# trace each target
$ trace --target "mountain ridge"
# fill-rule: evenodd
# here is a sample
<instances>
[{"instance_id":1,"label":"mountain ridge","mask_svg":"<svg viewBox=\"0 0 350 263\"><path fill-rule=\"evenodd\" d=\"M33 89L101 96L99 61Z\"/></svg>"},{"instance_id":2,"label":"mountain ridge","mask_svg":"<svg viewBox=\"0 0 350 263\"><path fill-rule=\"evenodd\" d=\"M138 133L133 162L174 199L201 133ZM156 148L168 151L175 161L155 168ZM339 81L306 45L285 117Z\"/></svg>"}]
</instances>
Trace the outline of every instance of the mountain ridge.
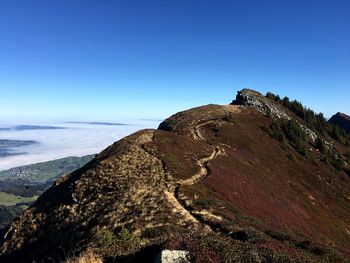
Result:
<instances>
[{"instance_id":1,"label":"mountain ridge","mask_svg":"<svg viewBox=\"0 0 350 263\"><path fill-rule=\"evenodd\" d=\"M350 116L344 113L342 113L338 112L330 118L329 122L333 123L339 126L345 130L349 133L350 133Z\"/></svg>"},{"instance_id":2,"label":"mountain ridge","mask_svg":"<svg viewBox=\"0 0 350 263\"><path fill-rule=\"evenodd\" d=\"M188 250L193 261L252 262L319 262L326 259L335 262L346 262L350 253L350 238L348 213L350 196L349 177L344 170L348 168L347 161L340 167L328 164L325 155L334 148L339 149L335 154L339 159L348 148L330 138L323 139L330 144L320 151L323 136L311 130L305 122L279 103L252 90L241 90L232 106L211 104L176 113L160 124L158 130L143 130L126 137L108 147L86 165L70 174L60 178L19 218L3 230L0 259L15 259L19 262L52 258L64 260L68 250L78 254L90 248L105 259L130 260L140 252L153 258L147 251L160 251L165 248ZM46 237L54 234L56 239L48 241Z\"/></svg>"}]
</instances>

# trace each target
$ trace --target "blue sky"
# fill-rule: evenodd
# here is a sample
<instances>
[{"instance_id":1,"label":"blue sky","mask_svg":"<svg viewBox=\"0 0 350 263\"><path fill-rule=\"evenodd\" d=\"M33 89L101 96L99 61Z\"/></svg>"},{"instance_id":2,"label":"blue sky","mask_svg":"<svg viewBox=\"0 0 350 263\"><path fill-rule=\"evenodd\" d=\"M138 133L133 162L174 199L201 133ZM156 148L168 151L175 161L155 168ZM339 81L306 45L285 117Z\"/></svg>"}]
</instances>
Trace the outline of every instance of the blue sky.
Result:
<instances>
[{"instance_id":1,"label":"blue sky","mask_svg":"<svg viewBox=\"0 0 350 263\"><path fill-rule=\"evenodd\" d=\"M293 0L244 0L238 1L176 0L148 1L124 0L30 0L2 0L0 4L0 121L8 119L60 118L64 119L115 120L122 118L162 118L191 107L211 103L226 104L233 99L237 90L248 87L263 92L271 91L300 100L308 106L329 116L338 111L350 113L350 2L335 0Z\"/></svg>"}]
</instances>

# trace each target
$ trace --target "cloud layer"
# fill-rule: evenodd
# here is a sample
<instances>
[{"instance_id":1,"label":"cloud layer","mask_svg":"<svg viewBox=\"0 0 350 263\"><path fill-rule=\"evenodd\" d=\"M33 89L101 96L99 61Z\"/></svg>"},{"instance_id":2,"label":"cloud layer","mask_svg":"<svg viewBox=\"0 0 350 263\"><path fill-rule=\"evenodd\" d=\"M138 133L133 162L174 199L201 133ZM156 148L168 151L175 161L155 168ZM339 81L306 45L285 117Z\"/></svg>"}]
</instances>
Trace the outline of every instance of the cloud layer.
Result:
<instances>
[{"instance_id":1,"label":"cloud layer","mask_svg":"<svg viewBox=\"0 0 350 263\"><path fill-rule=\"evenodd\" d=\"M16 148L16 150L27 153L19 155L0 158L0 170L3 170L18 166L41 162L69 156L80 156L97 153L101 151L114 142L138 130L146 128L156 128L160 121L140 121L135 122L131 125L110 125L82 123L58 123L54 125L60 127L64 127L65 129L12 130L0 130L0 139L15 140L33 140L40 143Z\"/></svg>"}]
</instances>

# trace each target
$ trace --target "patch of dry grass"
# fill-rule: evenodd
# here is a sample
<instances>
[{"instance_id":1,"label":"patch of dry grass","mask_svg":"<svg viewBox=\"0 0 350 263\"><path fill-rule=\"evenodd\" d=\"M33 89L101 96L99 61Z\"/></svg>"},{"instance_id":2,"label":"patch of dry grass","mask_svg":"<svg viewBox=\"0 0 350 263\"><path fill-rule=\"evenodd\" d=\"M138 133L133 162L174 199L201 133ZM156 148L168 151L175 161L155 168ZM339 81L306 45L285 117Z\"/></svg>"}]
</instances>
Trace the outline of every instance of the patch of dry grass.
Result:
<instances>
[{"instance_id":1,"label":"patch of dry grass","mask_svg":"<svg viewBox=\"0 0 350 263\"><path fill-rule=\"evenodd\" d=\"M66 260L65 263L103 263L103 259L101 257L91 250L87 250L79 256L71 258Z\"/></svg>"}]
</instances>

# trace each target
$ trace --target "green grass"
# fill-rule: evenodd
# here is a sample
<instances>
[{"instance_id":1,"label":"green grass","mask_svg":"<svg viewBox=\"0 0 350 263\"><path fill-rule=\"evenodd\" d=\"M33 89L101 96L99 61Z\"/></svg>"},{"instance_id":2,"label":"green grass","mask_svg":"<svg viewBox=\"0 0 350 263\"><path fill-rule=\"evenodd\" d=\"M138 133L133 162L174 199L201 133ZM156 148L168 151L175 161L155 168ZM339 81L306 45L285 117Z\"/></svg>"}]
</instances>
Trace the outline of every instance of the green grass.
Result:
<instances>
[{"instance_id":1,"label":"green grass","mask_svg":"<svg viewBox=\"0 0 350 263\"><path fill-rule=\"evenodd\" d=\"M57 178L62 175L69 173L81 167L93 159L93 155L87 155L89 156L77 157L69 157L55 160L41 163L34 164L18 167L3 171L0 171L0 180L13 179L17 179L20 177L19 174L25 174L25 178L31 181L36 182L41 182L49 180L53 180Z\"/></svg>"},{"instance_id":2,"label":"green grass","mask_svg":"<svg viewBox=\"0 0 350 263\"><path fill-rule=\"evenodd\" d=\"M27 197L23 197L10 194L4 192L0 192L0 205L11 206L15 205L19 203L24 203L31 202L35 201L38 197L39 196Z\"/></svg>"}]
</instances>

